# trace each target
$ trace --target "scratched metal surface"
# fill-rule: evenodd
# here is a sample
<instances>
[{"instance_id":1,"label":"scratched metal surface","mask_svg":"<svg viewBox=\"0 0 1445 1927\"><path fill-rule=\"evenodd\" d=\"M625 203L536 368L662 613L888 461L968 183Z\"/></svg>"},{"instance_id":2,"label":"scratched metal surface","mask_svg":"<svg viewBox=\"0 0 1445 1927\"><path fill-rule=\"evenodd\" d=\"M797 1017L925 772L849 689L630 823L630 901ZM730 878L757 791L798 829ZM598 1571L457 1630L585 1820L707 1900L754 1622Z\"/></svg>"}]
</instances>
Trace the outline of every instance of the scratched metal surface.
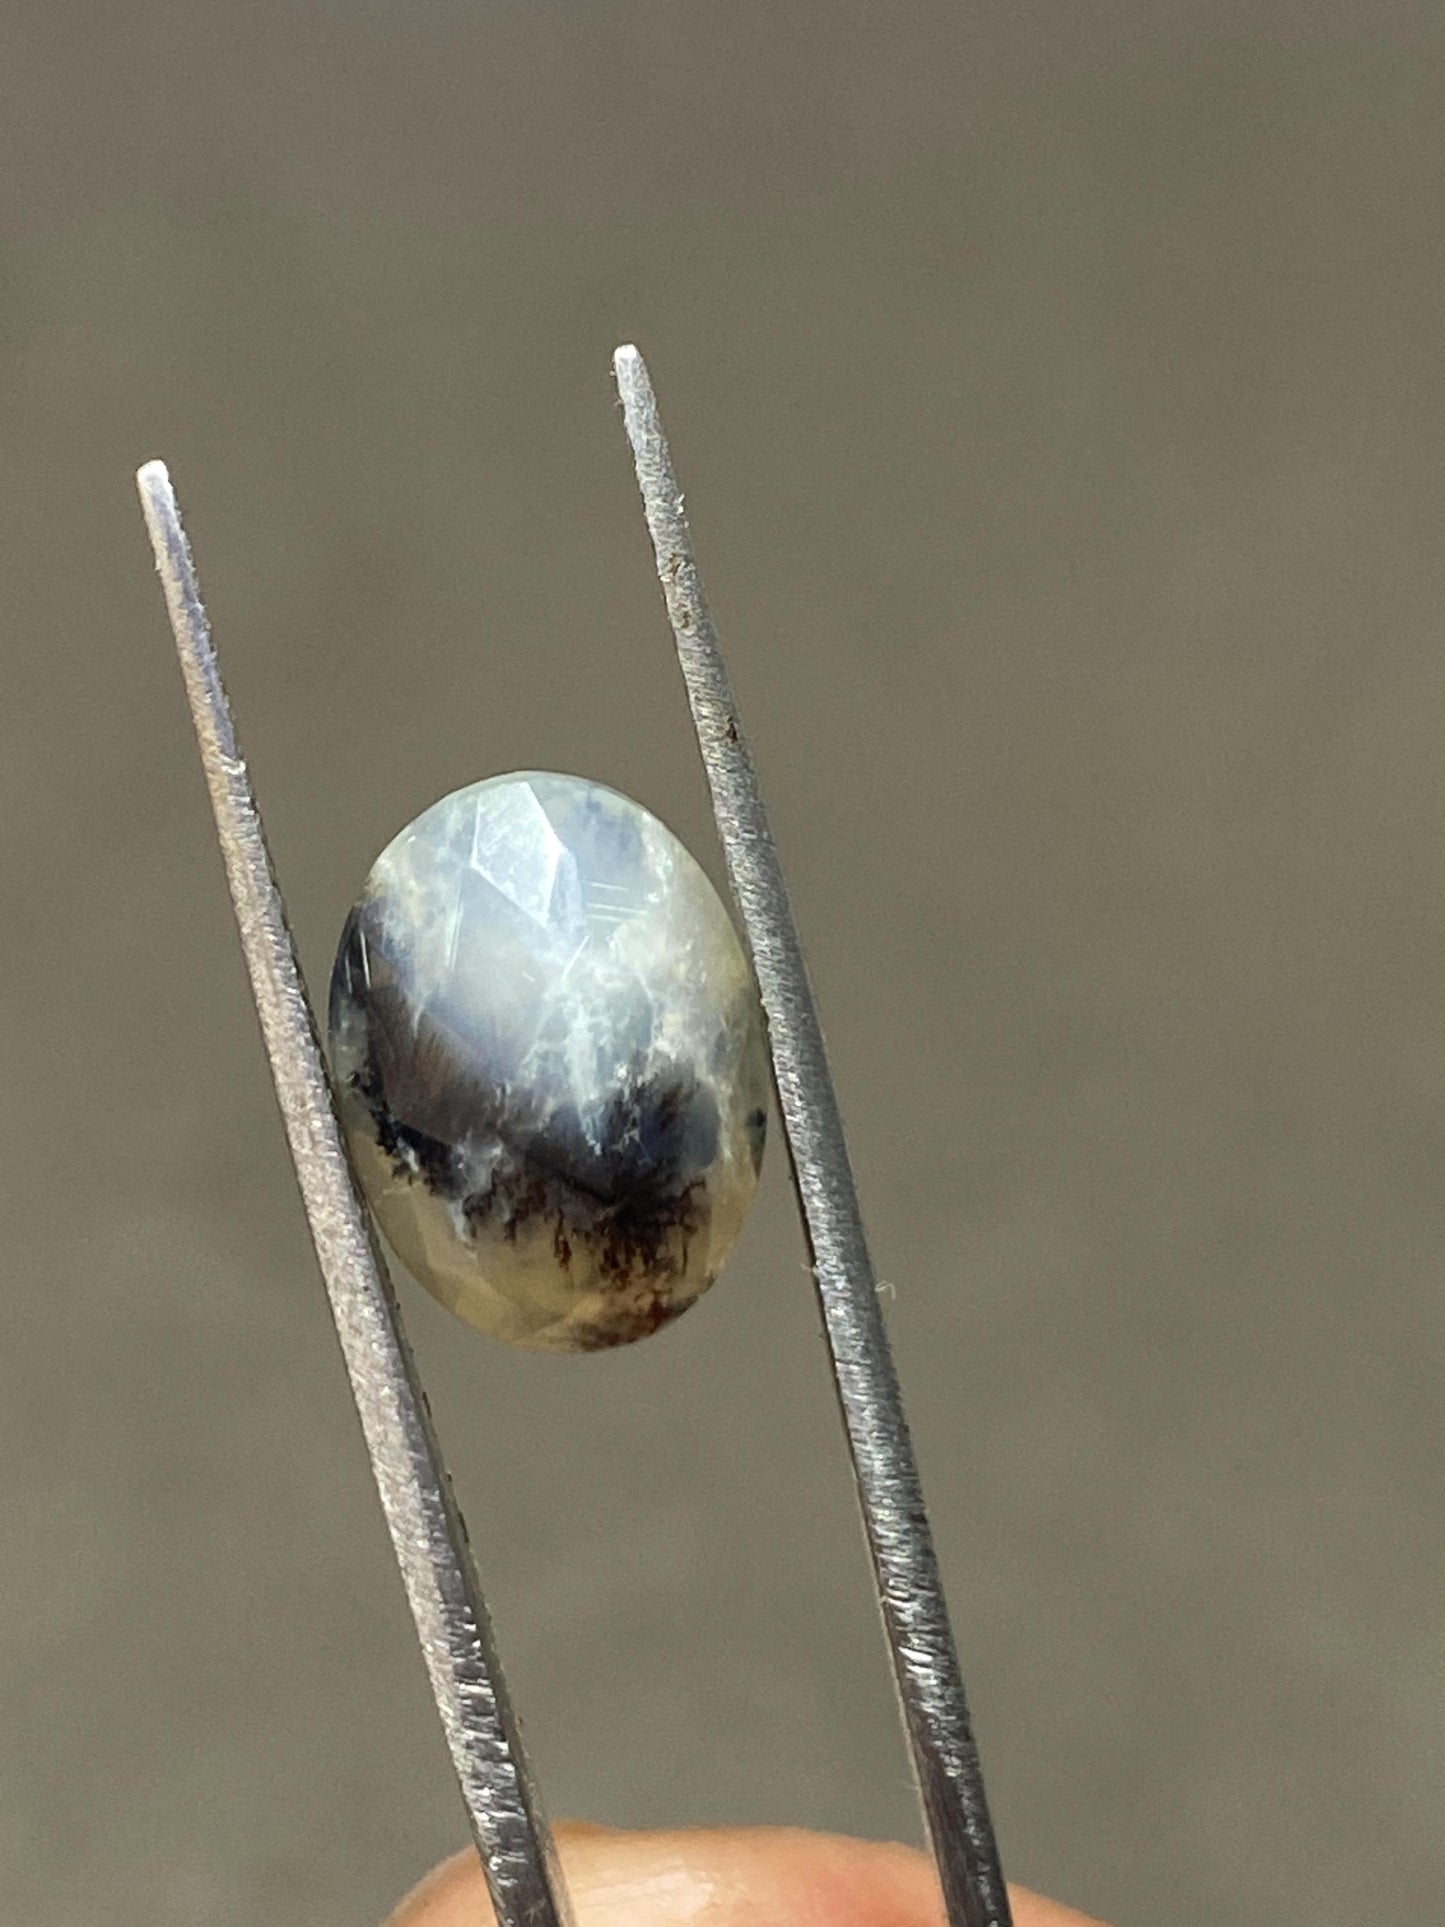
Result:
<instances>
[{"instance_id":1,"label":"scratched metal surface","mask_svg":"<svg viewBox=\"0 0 1445 1927\"><path fill-rule=\"evenodd\" d=\"M5 24L0 76L0 537L4 622L7 1338L0 1350L0 1897L42 1925L370 1921L463 1831L285 1159L130 476L162 451L182 483L244 737L312 979L376 850L418 807L486 770L554 764L615 782L661 813L721 873L608 376L613 343L638 339L654 370L817 983L1009 1870L1118 1920L1310 1927L1356 1895L1381 1919L1435 1918L1445 1893L1438 1373L1445 1152L1445 703L1437 195L1445 26L1422 9L1333 6L899 9L765 8L189 5L51 8ZM501 1353L407 1292L408 1320L492 1586L499 1635L551 1808L620 1821L755 1818L906 1834L914 1816L802 1254L779 1160L729 1279L670 1334L625 1356L560 1362Z\"/></svg>"}]
</instances>

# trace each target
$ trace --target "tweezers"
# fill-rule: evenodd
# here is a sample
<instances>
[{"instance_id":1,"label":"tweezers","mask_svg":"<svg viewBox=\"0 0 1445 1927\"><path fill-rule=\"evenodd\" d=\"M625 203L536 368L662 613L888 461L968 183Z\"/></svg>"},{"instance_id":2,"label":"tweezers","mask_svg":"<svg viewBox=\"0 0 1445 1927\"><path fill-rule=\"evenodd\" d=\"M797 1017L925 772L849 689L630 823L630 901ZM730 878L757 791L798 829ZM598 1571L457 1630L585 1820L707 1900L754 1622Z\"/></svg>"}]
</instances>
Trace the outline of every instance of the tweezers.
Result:
<instances>
[{"instance_id":1,"label":"tweezers","mask_svg":"<svg viewBox=\"0 0 1445 1927\"><path fill-rule=\"evenodd\" d=\"M822 1034L782 867L701 577L650 378L638 350L624 345L614 356L615 376L657 567L689 699L727 869L765 1008L774 1079L904 1724L949 1927L1010 1927L1011 1916L952 1632ZM481 1585L375 1231L343 1146L319 1038L220 673L194 566L166 466L150 461L136 477L189 698L239 930L284 1124L379 1494L499 1927L572 1927L573 1917L547 1819L520 1738Z\"/></svg>"}]
</instances>

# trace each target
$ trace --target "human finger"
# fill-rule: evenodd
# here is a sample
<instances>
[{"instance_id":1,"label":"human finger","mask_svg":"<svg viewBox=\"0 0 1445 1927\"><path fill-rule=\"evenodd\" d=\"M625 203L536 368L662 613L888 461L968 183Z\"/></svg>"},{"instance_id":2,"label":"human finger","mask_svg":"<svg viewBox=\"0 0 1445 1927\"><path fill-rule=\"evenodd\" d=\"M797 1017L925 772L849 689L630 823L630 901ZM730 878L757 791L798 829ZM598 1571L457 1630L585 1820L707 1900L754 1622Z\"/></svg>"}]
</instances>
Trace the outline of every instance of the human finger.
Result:
<instances>
[{"instance_id":1,"label":"human finger","mask_svg":"<svg viewBox=\"0 0 1445 1927\"><path fill-rule=\"evenodd\" d=\"M760 1927L944 1927L935 1872L923 1855L901 1846L779 1829L634 1833L576 1826L558 1828L558 1843L579 1927ZM469 1850L438 1868L402 1905L389 1927L490 1927L494 1924L477 1855ZM1100 1927L1078 1913L1020 1889L1012 1889L1015 1927Z\"/></svg>"}]
</instances>

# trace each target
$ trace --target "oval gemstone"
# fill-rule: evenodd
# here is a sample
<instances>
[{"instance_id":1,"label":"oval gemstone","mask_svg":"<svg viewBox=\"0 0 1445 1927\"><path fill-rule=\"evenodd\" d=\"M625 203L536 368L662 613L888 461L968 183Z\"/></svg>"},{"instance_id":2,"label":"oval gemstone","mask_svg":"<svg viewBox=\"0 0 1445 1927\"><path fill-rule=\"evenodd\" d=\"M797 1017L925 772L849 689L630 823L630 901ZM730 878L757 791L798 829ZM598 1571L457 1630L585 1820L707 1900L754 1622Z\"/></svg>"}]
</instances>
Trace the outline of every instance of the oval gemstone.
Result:
<instances>
[{"instance_id":1,"label":"oval gemstone","mask_svg":"<svg viewBox=\"0 0 1445 1927\"><path fill-rule=\"evenodd\" d=\"M702 869L670 831L638 804L605 787L570 775L528 773L494 777L445 797L404 829L379 858L342 934L330 991L330 1048L344 1131L385 1238L418 1281L473 1326L531 1349L589 1350L631 1342L675 1318L711 1284L738 1234L755 1192L765 1133L768 1075L763 1019L750 967L730 917Z\"/></svg>"}]
</instances>

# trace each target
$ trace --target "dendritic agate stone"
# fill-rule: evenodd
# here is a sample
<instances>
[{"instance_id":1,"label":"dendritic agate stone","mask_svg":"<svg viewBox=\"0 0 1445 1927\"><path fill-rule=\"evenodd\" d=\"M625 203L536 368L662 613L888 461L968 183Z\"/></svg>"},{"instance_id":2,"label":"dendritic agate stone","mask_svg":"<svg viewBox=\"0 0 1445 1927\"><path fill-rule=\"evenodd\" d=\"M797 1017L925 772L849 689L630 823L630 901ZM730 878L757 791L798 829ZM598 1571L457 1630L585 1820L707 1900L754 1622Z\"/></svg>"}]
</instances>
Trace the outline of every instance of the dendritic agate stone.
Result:
<instances>
[{"instance_id":1,"label":"dendritic agate stone","mask_svg":"<svg viewBox=\"0 0 1445 1927\"><path fill-rule=\"evenodd\" d=\"M497 777L447 796L405 829L380 856L343 932L330 992L330 1046L345 1132L381 1229L407 1269L441 1301L480 1329L531 1349L588 1350L626 1343L669 1323L712 1283L741 1227L755 1191L765 1132L768 1077L763 1021L750 968L728 913L702 870L671 832L638 805L603 786L565 775L530 773Z\"/></svg>"}]
</instances>

